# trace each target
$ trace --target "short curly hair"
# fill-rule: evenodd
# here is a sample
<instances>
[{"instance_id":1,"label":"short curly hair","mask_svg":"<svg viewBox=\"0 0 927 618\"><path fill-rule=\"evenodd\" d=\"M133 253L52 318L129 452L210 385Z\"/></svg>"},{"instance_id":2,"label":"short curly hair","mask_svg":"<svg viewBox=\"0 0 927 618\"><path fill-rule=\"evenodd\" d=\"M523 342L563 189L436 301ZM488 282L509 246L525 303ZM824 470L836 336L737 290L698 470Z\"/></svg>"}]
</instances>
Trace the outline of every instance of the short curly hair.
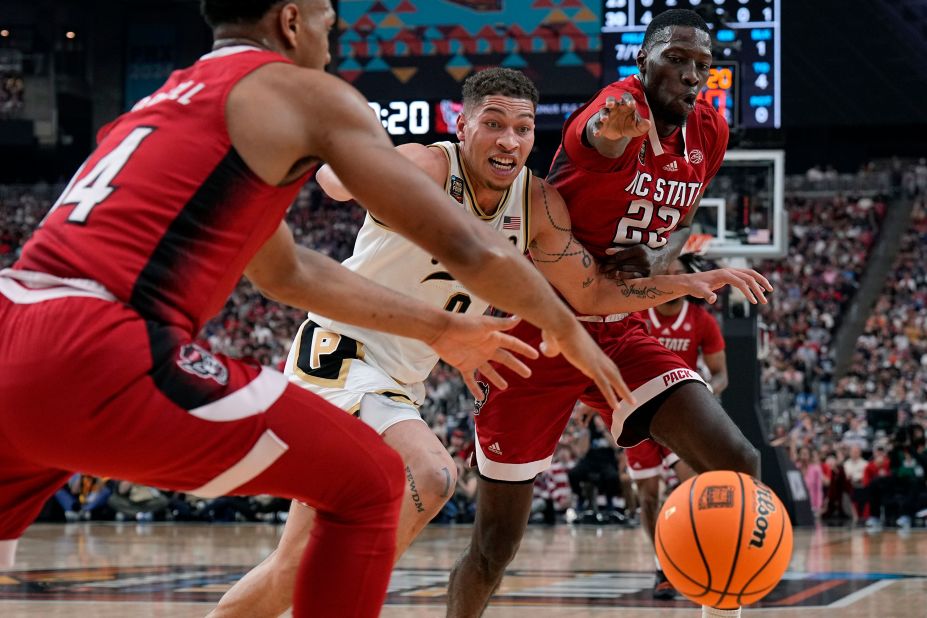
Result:
<instances>
[{"instance_id":1,"label":"short curly hair","mask_svg":"<svg viewBox=\"0 0 927 618\"><path fill-rule=\"evenodd\" d=\"M707 24L701 16L695 12L687 9L671 9L658 14L647 26L642 44L643 49L648 50L656 43L660 34L665 29L677 26L691 27L695 29L700 30L707 34L710 39L711 35Z\"/></svg>"},{"instance_id":2,"label":"short curly hair","mask_svg":"<svg viewBox=\"0 0 927 618\"><path fill-rule=\"evenodd\" d=\"M251 24L260 20L273 6L283 3L284 0L201 0L200 5L201 13L208 24L213 28L223 24Z\"/></svg>"},{"instance_id":3,"label":"short curly hair","mask_svg":"<svg viewBox=\"0 0 927 618\"><path fill-rule=\"evenodd\" d=\"M539 93L534 83L519 71L506 68L497 67L483 70L473 74L466 79L463 85L462 93L464 108L469 109L478 104L488 95L500 95L515 98L530 100L536 109L539 99Z\"/></svg>"}]
</instances>

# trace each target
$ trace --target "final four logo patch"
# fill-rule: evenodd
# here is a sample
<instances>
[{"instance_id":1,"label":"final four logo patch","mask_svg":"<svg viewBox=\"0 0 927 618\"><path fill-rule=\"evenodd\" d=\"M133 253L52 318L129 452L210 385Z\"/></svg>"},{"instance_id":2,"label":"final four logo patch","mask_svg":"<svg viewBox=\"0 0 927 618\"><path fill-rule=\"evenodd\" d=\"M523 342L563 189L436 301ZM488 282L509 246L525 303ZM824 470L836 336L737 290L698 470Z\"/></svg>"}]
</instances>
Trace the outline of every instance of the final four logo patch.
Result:
<instances>
[{"instance_id":1,"label":"final four logo patch","mask_svg":"<svg viewBox=\"0 0 927 618\"><path fill-rule=\"evenodd\" d=\"M457 201L462 204L463 202L463 180L455 175L451 175L450 184L449 194Z\"/></svg>"}]
</instances>

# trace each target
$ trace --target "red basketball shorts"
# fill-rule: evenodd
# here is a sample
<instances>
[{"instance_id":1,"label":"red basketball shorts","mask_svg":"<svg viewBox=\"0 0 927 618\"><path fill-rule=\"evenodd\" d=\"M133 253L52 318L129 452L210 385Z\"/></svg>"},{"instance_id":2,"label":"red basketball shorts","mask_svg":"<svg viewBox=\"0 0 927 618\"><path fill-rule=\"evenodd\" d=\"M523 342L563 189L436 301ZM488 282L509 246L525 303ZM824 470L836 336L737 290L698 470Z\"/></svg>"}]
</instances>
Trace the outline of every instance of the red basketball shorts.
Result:
<instances>
[{"instance_id":1,"label":"red basketball shorts","mask_svg":"<svg viewBox=\"0 0 927 618\"><path fill-rule=\"evenodd\" d=\"M568 422L576 401L580 400L598 410L619 446L632 446L650 436L625 425L627 420L642 405L670 388L687 381L705 382L698 373L688 368L679 356L668 350L643 329L644 322L635 315L616 322L583 322L588 331L619 368L625 381L634 394L638 404L633 406L623 402L613 414L595 384L561 356L551 358L543 356L527 363L533 374L526 380L505 369L500 370L510 385L505 391L489 387L484 403L478 405L475 418L476 434L475 449L476 461L480 474L491 479L514 482L529 480L549 466L558 441ZM541 343L541 331L523 321L511 333L535 347Z\"/></svg>"},{"instance_id":2,"label":"red basketball shorts","mask_svg":"<svg viewBox=\"0 0 927 618\"><path fill-rule=\"evenodd\" d=\"M144 320L134 310L111 298L105 290L95 292L47 284L39 288L0 275L0 540L17 539L52 495L74 471L192 493L206 497L235 493L264 493L298 498L328 513L343 513L364 503L345 504L352 490L344 487L347 471L370 465L369 485L365 491L377 494L376 486L402 488L397 457L393 471L392 452L375 433L358 420L303 389L290 384L281 373L212 354L196 345L183 330ZM387 501L370 506L385 513ZM385 469L396 472L396 482L386 476Z\"/></svg>"},{"instance_id":3,"label":"red basketball shorts","mask_svg":"<svg viewBox=\"0 0 927 618\"><path fill-rule=\"evenodd\" d=\"M679 461L679 457L671 450L652 439L648 439L625 450L627 460L629 476L634 480L640 480L662 476L666 470Z\"/></svg>"}]
</instances>

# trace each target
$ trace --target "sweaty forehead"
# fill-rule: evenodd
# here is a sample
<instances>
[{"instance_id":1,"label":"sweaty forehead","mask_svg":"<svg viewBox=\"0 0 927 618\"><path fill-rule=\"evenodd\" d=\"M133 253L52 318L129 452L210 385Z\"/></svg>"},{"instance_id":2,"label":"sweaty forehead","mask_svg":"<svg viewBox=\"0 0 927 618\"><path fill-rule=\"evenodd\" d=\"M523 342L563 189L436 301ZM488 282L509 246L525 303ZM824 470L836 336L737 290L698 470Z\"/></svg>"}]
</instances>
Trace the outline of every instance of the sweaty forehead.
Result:
<instances>
[{"instance_id":1,"label":"sweaty forehead","mask_svg":"<svg viewBox=\"0 0 927 618\"><path fill-rule=\"evenodd\" d=\"M535 111L534 104L529 99L517 98L501 95L487 95L481 101L475 110L477 114L486 113L501 113L514 116L535 116Z\"/></svg>"},{"instance_id":2,"label":"sweaty forehead","mask_svg":"<svg viewBox=\"0 0 927 618\"><path fill-rule=\"evenodd\" d=\"M668 26L655 33L653 40L652 47L678 46L688 48L696 49L707 53L711 53L711 40L709 35L705 32L699 29L688 26Z\"/></svg>"}]
</instances>

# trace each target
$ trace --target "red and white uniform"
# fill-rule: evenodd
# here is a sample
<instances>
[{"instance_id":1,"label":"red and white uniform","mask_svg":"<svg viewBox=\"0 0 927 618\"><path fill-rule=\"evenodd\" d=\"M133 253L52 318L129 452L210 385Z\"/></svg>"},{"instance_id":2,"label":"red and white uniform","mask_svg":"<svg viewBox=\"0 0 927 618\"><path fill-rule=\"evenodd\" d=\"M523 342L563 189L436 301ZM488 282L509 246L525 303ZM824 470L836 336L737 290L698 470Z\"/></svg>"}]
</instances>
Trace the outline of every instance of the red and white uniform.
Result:
<instances>
[{"instance_id":1,"label":"red and white uniform","mask_svg":"<svg viewBox=\"0 0 927 618\"><path fill-rule=\"evenodd\" d=\"M229 493L264 493L299 498L327 513L349 514L377 553L386 551L373 585L389 575L391 517L382 518L386 495L403 487L397 459L395 479L379 470L382 456L393 457L372 430L312 394L290 384L281 373L209 353L192 342L197 331L222 306L249 261L278 226L305 178L283 187L268 186L249 169L230 142L225 119L226 97L237 82L265 64L288 61L280 55L246 46L215 51L188 68L173 73L164 86L100 132L98 146L72 180L12 267L0 274L0 540L17 539L57 488L75 471L211 496ZM344 483L327 471L353 469L360 463L365 495L344 495ZM360 554L344 540L346 534L325 524L329 553ZM323 598L334 577L317 564L313 568L325 582L313 587ZM373 561L355 560L351 568L369 569ZM327 615L343 613L330 606Z\"/></svg>"},{"instance_id":2,"label":"red and white uniform","mask_svg":"<svg viewBox=\"0 0 927 618\"><path fill-rule=\"evenodd\" d=\"M630 141L621 158L608 159L583 142L586 121L603 106L607 97L631 93L643 117L651 115L639 78L631 77L607 86L568 119L548 179L564 197L571 215L574 236L597 257L602 257L609 246L645 243L656 250L666 245L669 235L686 216L720 166L727 145L728 129L725 120L707 103L698 101L685 126L662 140L656 133L655 124L648 134ZM491 388L476 417L477 461L481 475L504 481L526 481L547 467L577 398L599 410L619 445L631 446L650 436L644 429L626 421L638 407L683 381L705 381L646 332L642 317L617 314L609 316L580 316L603 350L616 362L638 402L637 407L623 403L613 415L595 385L561 357L529 361L534 374L527 380L505 371L510 386L505 392ZM530 344L538 344L541 335L531 324L520 323L512 333Z\"/></svg>"},{"instance_id":3,"label":"red and white uniform","mask_svg":"<svg viewBox=\"0 0 927 618\"><path fill-rule=\"evenodd\" d=\"M699 354L705 355L717 353L726 349L721 331L715 318L700 305L683 300L681 311L674 315L664 315L652 308L639 314L647 321L647 327L662 345L680 356L690 369L697 370ZM679 457L668 448L651 439L648 439L626 450L629 473L632 479L643 479L662 475L664 471L679 461Z\"/></svg>"},{"instance_id":4,"label":"red and white uniform","mask_svg":"<svg viewBox=\"0 0 927 618\"><path fill-rule=\"evenodd\" d=\"M664 315L653 308L639 313L646 320L649 331L663 346L679 355L690 369L697 369L699 356L714 354L725 350L725 344L721 330L716 319L702 306L683 299L680 312L673 315Z\"/></svg>"}]
</instances>

